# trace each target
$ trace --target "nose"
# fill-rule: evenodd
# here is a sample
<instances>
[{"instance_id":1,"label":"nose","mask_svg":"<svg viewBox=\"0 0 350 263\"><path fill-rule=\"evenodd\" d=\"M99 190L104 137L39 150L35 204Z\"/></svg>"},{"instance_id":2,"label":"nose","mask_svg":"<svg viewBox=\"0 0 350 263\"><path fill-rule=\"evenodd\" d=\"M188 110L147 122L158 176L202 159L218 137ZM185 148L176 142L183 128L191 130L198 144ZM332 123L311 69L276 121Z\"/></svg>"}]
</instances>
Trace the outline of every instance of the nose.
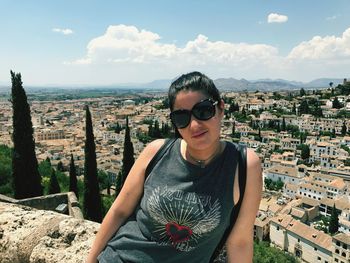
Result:
<instances>
[{"instance_id":1,"label":"nose","mask_svg":"<svg viewBox=\"0 0 350 263\"><path fill-rule=\"evenodd\" d=\"M201 121L197 119L192 115L191 114L191 118L189 126L192 127L196 127L201 125Z\"/></svg>"}]
</instances>

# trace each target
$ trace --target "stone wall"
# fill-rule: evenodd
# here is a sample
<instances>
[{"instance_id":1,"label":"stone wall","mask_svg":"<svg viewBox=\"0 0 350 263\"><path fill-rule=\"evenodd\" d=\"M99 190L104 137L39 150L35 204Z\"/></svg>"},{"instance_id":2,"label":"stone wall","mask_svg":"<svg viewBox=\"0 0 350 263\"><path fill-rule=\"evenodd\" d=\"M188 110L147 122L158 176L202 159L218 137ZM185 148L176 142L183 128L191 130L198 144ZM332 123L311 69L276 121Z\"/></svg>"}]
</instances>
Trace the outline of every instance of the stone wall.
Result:
<instances>
[{"instance_id":1,"label":"stone wall","mask_svg":"<svg viewBox=\"0 0 350 263\"><path fill-rule=\"evenodd\" d=\"M50 211L41 210L11 202L0 202L0 255L1 263L54 263L58 262L73 263L77 263L84 262L99 227L97 223Z\"/></svg>"},{"instance_id":2,"label":"stone wall","mask_svg":"<svg viewBox=\"0 0 350 263\"><path fill-rule=\"evenodd\" d=\"M0 202L4 202L23 205L28 206L34 208L45 210L49 210L63 213L69 215L73 216L74 218L78 218L83 219L83 215L80 209L78 200L74 192L64 193L54 194L36 197L24 199L14 199L0 194ZM67 208L65 211L60 211L56 208L60 205L64 205L62 206Z\"/></svg>"}]
</instances>

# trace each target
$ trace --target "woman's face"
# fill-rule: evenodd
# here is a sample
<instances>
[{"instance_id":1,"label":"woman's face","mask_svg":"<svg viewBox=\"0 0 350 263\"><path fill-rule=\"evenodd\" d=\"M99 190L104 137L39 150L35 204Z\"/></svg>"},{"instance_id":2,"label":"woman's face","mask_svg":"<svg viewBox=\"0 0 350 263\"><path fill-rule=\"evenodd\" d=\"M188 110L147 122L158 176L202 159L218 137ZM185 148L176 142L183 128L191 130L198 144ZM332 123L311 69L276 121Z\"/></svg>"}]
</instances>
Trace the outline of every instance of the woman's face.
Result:
<instances>
[{"instance_id":1,"label":"woman's face","mask_svg":"<svg viewBox=\"0 0 350 263\"><path fill-rule=\"evenodd\" d=\"M216 144L220 137L221 125L221 121L223 117L224 113L223 107L224 109L223 101L220 101L215 107L215 115L211 118L207 120L203 121L196 119L192 114L190 122L187 127L178 130L182 137L187 143L190 147L195 149L200 150L206 149L212 147ZM180 91L177 95L174 104L173 111L183 109L188 110L192 110L193 106L204 99L210 98L201 92L197 91Z\"/></svg>"}]
</instances>

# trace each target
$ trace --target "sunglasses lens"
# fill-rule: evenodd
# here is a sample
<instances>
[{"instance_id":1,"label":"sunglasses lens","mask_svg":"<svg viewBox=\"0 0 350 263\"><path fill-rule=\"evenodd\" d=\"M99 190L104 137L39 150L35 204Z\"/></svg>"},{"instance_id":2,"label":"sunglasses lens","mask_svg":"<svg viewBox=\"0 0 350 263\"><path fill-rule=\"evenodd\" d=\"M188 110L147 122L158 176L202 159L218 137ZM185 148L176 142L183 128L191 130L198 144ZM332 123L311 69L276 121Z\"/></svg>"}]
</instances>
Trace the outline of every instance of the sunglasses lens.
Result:
<instances>
[{"instance_id":1,"label":"sunglasses lens","mask_svg":"<svg viewBox=\"0 0 350 263\"><path fill-rule=\"evenodd\" d=\"M198 103L192 110L193 115L199 120L207 120L211 118L215 115L215 106L209 101L205 101Z\"/></svg>"},{"instance_id":2,"label":"sunglasses lens","mask_svg":"<svg viewBox=\"0 0 350 263\"><path fill-rule=\"evenodd\" d=\"M191 112L187 110L179 110L172 112L170 116L173 123L176 127L182 129L180 128L184 128L189 124L191 117Z\"/></svg>"}]
</instances>

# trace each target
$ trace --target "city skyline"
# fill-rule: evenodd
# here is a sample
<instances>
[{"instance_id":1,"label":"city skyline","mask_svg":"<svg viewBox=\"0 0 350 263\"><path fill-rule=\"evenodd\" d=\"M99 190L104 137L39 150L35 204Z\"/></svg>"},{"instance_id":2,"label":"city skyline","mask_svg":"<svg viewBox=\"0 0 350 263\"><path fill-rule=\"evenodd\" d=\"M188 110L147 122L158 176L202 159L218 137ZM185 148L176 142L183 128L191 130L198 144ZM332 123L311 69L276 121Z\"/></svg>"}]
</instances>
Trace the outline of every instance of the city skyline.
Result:
<instances>
[{"instance_id":1,"label":"city skyline","mask_svg":"<svg viewBox=\"0 0 350 263\"><path fill-rule=\"evenodd\" d=\"M127 83L145 83L160 79L172 79L182 73L197 70L203 72L213 79L230 77L251 80L268 78L307 82L319 78L347 78L350 64L350 20L346 13L350 6L350 1L340 0L335 2L297 1L290 3L282 1L263 1L179 1L172 3L161 1L144 2L140 1L117 2L107 1L61 1L57 2L33 1L23 2L5 0L0 5L6 11L0 18L0 27L2 34L0 45L0 85L10 85L10 70L22 73L24 85L107 85Z\"/></svg>"}]
</instances>

